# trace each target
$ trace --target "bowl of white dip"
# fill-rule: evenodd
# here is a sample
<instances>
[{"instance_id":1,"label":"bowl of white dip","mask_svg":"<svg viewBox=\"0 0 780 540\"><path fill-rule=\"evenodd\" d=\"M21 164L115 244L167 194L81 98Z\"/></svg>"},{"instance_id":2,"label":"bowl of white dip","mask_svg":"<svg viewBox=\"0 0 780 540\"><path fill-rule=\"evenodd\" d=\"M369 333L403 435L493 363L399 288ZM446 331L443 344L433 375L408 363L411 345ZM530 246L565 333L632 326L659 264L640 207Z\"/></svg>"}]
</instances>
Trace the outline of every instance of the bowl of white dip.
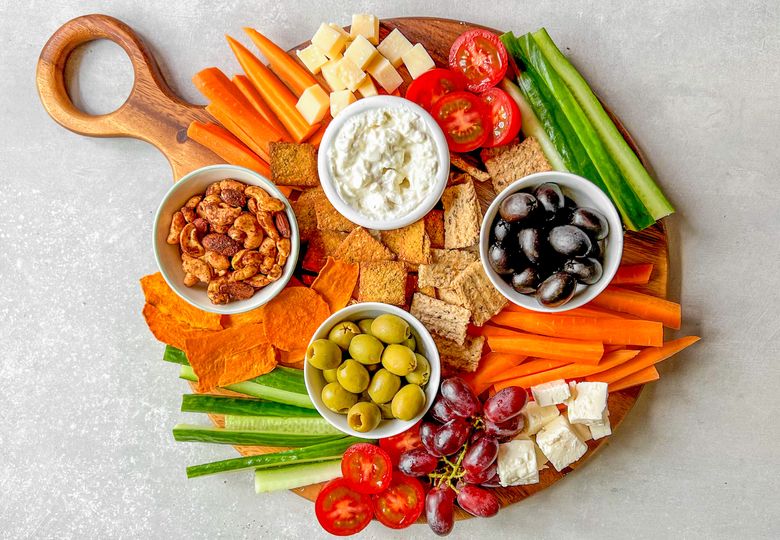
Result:
<instances>
[{"instance_id":1,"label":"bowl of white dip","mask_svg":"<svg viewBox=\"0 0 780 540\"><path fill-rule=\"evenodd\" d=\"M411 224L423 218L439 201L446 185L449 172L449 151L443 132L429 113L409 100L393 96L377 96L363 99L347 107L329 124L322 139L318 156L318 172L323 189L331 204L350 221L367 228L379 230L397 229Z\"/></svg>"}]
</instances>

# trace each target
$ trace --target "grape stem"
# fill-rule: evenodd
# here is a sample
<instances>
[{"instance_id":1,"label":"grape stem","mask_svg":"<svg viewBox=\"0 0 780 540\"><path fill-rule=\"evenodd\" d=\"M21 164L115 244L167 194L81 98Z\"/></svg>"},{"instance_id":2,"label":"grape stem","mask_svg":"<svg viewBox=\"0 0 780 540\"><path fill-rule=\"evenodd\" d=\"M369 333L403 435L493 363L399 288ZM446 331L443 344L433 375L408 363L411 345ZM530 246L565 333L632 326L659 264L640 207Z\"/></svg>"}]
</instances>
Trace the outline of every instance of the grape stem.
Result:
<instances>
[{"instance_id":1,"label":"grape stem","mask_svg":"<svg viewBox=\"0 0 780 540\"><path fill-rule=\"evenodd\" d=\"M452 481L457 480L464 476L466 472L461 466L464 457L469 445L466 443L459 453L455 462L450 461L445 455L440 458L440 462L444 462L444 467L440 467L443 472L435 472L428 475L429 479L433 483L434 487L439 487L446 482L449 487L457 493L459 493Z\"/></svg>"}]
</instances>

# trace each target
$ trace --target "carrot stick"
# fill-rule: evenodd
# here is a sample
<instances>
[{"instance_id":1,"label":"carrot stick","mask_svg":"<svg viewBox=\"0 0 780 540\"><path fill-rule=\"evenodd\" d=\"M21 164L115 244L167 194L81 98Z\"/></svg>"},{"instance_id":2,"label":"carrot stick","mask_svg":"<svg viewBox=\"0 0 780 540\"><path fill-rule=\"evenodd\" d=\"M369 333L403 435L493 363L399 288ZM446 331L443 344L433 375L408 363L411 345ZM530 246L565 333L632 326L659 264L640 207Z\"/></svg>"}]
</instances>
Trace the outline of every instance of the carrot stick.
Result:
<instances>
[{"instance_id":1,"label":"carrot stick","mask_svg":"<svg viewBox=\"0 0 780 540\"><path fill-rule=\"evenodd\" d=\"M272 111L262 98L262 97L246 76L242 75L235 75L232 79L232 81L238 89L257 112L281 134L282 140L289 141L290 139L285 127L281 124Z\"/></svg>"},{"instance_id":2,"label":"carrot stick","mask_svg":"<svg viewBox=\"0 0 780 540\"><path fill-rule=\"evenodd\" d=\"M596 375L588 375L585 380L611 383L615 382L636 372L658 363L670 357L701 339L697 336L688 336L665 343L662 347L653 347L644 349L633 359L619 366L614 367L608 370L600 372Z\"/></svg>"},{"instance_id":3,"label":"carrot stick","mask_svg":"<svg viewBox=\"0 0 780 540\"><path fill-rule=\"evenodd\" d=\"M323 119L321 123L321 127L309 138L307 142L313 145L318 148L324 135L326 129L332 119L329 115Z\"/></svg>"},{"instance_id":4,"label":"carrot stick","mask_svg":"<svg viewBox=\"0 0 780 540\"><path fill-rule=\"evenodd\" d=\"M235 120L233 115L217 102L213 102L206 106L206 110L221 124L230 132L239 139L255 153L267 162L270 161L270 147L266 144L259 143Z\"/></svg>"},{"instance_id":5,"label":"carrot stick","mask_svg":"<svg viewBox=\"0 0 780 540\"><path fill-rule=\"evenodd\" d=\"M598 341L589 341L539 336L519 332L514 336L488 336L487 339L490 349L495 352L507 352L555 360L562 360L587 364L598 364L602 357L604 352L602 343Z\"/></svg>"},{"instance_id":6,"label":"carrot stick","mask_svg":"<svg viewBox=\"0 0 780 540\"><path fill-rule=\"evenodd\" d=\"M620 266L617 271L610 284L615 285L639 285L648 283L653 269L653 264L637 264L633 265L628 265Z\"/></svg>"},{"instance_id":7,"label":"carrot stick","mask_svg":"<svg viewBox=\"0 0 780 540\"><path fill-rule=\"evenodd\" d=\"M282 49L266 37L254 29L245 27L244 30L268 61L272 70L292 91L298 98L309 87L313 85L319 85L317 81L308 71Z\"/></svg>"},{"instance_id":8,"label":"carrot stick","mask_svg":"<svg viewBox=\"0 0 780 540\"><path fill-rule=\"evenodd\" d=\"M308 138L319 129L320 124L309 125L300 113L296 107L297 100L295 96L261 61L242 45L231 37L226 36L231 48L247 76L280 121L284 125L294 141L300 143Z\"/></svg>"},{"instance_id":9,"label":"carrot stick","mask_svg":"<svg viewBox=\"0 0 780 540\"><path fill-rule=\"evenodd\" d=\"M571 362L543 359L533 359L511 368L503 370L488 378L487 382L494 383L508 379L513 379L546 371L571 364Z\"/></svg>"},{"instance_id":10,"label":"carrot stick","mask_svg":"<svg viewBox=\"0 0 780 540\"><path fill-rule=\"evenodd\" d=\"M605 354L603 360L597 365L570 364L549 370L521 377L506 380L495 383L493 386L497 391L509 386L520 386L526 388L547 382L560 379L572 379L584 377L607 370L624 363L630 360L639 354L639 351L633 350L620 350Z\"/></svg>"},{"instance_id":11,"label":"carrot stick","mask_svg":"<svg viewBox=\"0 0 780 540\"><path fill-rule=\"evenodd\" d=\"M648 383L659 379L660 376L655 366L650 366L616 381L608 385L608 392L615 392L630 387Z\"/></svg>"},{"instance_id":12,"label":"carrot stick","mask_svg":"<svg viewBox=\"0 0 780 540\"><path fill-rule=\"evenodd\" d=\"M627 315L622 314L588 305L568 310L562 313L563 314L571 316L582 316L602 318L614 318L618 319L627 318ZM502 312L538 313L537 312L509 303Z\"/></svg>"},{"instance_id":13,"label":"carrot stick","mask_svg":"<svg viewBox=\"0 0 780 540\"><path fill-rule=\"evenodd\" d=\"M479 395L492 384L486 380L496 374L511 368L523 362L525 357L512 354L491 352L483 356L476 371L463 377L465 381L469 384L476 395Z\"/></svg>"},{"instance_id":14,"label":"carrot stick","mask_svg":"<svg viewBox=\"0 0 780 540\"><path fill-rule=\"evenodd\" d=\"M675 329L679 329L681 324L681 306L673 302L646 294L640 293L617 287L609 286L587 305L631 314L646 320L661 321L665 326Z\"/></svg>"},{"instance_id":15,"label":"carrot stick","mask_svg":"<svg viewBox=\"0 0 780 540\"><path fill-rule=\"evenodd\" d=\"M270 169L267 163L260 158L228 131L217 125L192 121L187 130L188 137L209 149L227 162L231 164L245 167L268 177L270 176Z\"/></svg>"},{"instance_id":16,"label":"carrot stick","mask_svg":"<svg viewBox=\"0 0 780 540\"><path fill-rule=\"evenodd\" d=\"M484 326L480 327L474 327L473 331L474 335L483 336L512 336L518 333L516 331L489 324L485 324Z\"/></svg>"},{"instance_id":17,"label":"carrot stick","mask_svg":"<svg viewBox=\"0 0 780 540\"><path fill-rule=\"evenodd\" d=\"M663 326L660 322L652 321L567 316L563 314L531 313L513 312L515 313L500 313L491 319L492 323L510 328L547 336L586 340L600 341L606 344L649 346L661 346L663 342Z\"/></svg>"}]
</instances>

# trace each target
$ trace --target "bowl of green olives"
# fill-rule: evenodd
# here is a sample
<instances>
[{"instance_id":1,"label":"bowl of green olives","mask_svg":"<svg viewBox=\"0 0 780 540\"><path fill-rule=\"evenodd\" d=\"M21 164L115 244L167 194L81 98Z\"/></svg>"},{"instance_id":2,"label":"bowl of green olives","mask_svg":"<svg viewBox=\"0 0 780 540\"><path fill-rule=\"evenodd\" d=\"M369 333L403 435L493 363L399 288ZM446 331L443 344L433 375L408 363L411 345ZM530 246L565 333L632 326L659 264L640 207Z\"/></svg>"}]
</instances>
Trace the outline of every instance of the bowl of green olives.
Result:
<instances>
[{"instance_id":1,"label":"bowl of green olives","mask_svg":"<svg viewBox=\"0 0 780 540\"><path fill-rule=\"evenodd\" d=\"M538 312L561 312L584 305L602 292L615 275L621 260L623 248L623 229L619 213L605 193L588 179L569 173L552 171L533 174L516 181L498 194L484 215L480 233L480 258L485 271L495 288L514 304Z\"/></svg>"},{"instance_id":2,"label":"bowl of green olives","mask_svg":"<svg viewBox=\"0 0 780 540\"><path fill-rule=\"evenodd\" d=\"M304 377L308 394L318 412L333 426L346 434L367 438L384 438L403 432L423 417L435 399L440 379L440 363L437 348L430 334L422 324L409 313L397 307L381 303L360 303L341 309L325 320L312 337L305 355Z\"/></svg>"}]
</instances>

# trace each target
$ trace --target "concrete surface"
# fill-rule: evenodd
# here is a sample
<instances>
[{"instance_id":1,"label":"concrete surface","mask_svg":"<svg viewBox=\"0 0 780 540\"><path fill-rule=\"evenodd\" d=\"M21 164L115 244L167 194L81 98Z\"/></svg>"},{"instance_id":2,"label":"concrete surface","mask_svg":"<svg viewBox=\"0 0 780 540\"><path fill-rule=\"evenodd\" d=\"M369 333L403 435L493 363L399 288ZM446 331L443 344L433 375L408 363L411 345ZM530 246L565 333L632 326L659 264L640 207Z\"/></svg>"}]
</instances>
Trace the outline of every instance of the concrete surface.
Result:
<instances>
[{"instance_id":1,"label":"concrete surface","mask_svg":"<svg viewBox=\"0 0 780 540\"><path fill-rule=\"evenodd\" d=\"M324 536L315 521L311 504L289 493L255 496L250 473L186 480L184 466L235 455L230 448L172 442L170 427L187 417L177 410L186 385L176 378L176 368L159 360L163 347L150 336L140 315L142 300L137 278L156 270L149 239L153 212L171 180L169 165L155 149L139 141L88 139L66 132L47 117L35 94L34 69L41 46L58 26L74 16L97 11L117 16L139 31L156 53L171 85L186 99L199 100L188 78L208 64L237 69L222 36L250 23L288 47L309 37L322 19L347 24L352 11L373 11L380 16L441 15L522 32L544 25L625 123L650 157L665 190L680 212L669 221L673 240L673 295L684 303L684 334L702 334L703 342L661 366L662 380L647 389L623 426L591 463L554 487L491 518L457 524L453 538L776 538L780 536L780 456L777 391L780 380L780 271L780 207L778 135L780 123L780 15L777 1L646 2L598 1L567 3L492 1L488 10L467 2L256 2L37 1L22 3L0 0L0 145L2 172L0 195L0 319L2 326L0 433L0 538L312 538ZM85 49L73 93L89 112L106 112L118 104L131 85L127 62L118 48L101 43ZM397 534L374 523L361 536L379 538L432 536L423 526Z\"/></svg>"}]
</instances>

